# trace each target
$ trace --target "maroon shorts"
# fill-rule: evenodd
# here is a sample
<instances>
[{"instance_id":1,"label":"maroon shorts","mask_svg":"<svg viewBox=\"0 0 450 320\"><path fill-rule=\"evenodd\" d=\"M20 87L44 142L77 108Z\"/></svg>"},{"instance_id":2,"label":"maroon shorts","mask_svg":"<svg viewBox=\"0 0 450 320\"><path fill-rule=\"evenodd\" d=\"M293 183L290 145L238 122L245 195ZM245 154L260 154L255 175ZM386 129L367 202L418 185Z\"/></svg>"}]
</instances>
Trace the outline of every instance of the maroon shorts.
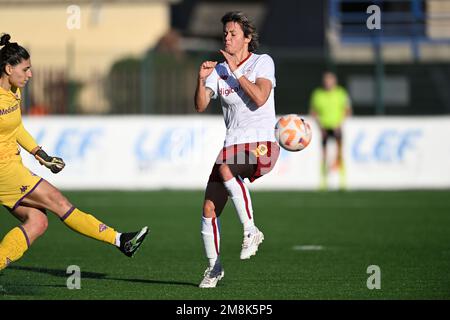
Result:
<instances>
[{"instance_id":1,"label":"maroon shorts","mask_svg":"<svg viewBox=\"0 0 450 320\"><path fill-rule=\"evenodd\" d=\"M254 165L255 169L252 175L247 177L241 177L244 178L248 178L252 182L258 178L266 174L272 170L278 160L280 149L276 142L265 141L263 142L259 142L239 144L225 147L220 151L212 170L208 182L224 182L219 171L219 166L225 163L231 165Z\"/></svg>"}]
</instances>

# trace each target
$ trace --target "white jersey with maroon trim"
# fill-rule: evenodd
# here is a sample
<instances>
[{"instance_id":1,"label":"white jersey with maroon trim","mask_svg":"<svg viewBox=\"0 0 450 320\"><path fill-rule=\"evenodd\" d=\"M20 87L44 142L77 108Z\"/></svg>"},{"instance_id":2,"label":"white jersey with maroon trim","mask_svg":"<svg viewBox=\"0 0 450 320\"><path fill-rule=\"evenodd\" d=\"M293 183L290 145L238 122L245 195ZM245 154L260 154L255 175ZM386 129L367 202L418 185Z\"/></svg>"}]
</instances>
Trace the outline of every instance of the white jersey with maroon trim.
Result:
<instances>
[{"instance_id":1,"label":"white jersey with maroon trim","mask_svg":"<svg viewBox=\"0 0 450 320\"><path fill-rule=\"evenodd\" d=\"M212 98L220 97L227 131L224 144L225 147L236 144L248 143L262 141L275 141L274 128L276 121L274 98L274 89L276 85L275 76L275 69L273 60L269 55L265 54L260 55L251 53L246 59L239 64L238 68L244 75L249 80L255 84L256 78L264 78L270 80L272 84L272 88L269 96L265 104L258 108L251 98L245 94L234 75L229 68L226 62L217 64L214 70L206 80L206 87L210 88L214 94Z\"/></svg>"}]
</instances>

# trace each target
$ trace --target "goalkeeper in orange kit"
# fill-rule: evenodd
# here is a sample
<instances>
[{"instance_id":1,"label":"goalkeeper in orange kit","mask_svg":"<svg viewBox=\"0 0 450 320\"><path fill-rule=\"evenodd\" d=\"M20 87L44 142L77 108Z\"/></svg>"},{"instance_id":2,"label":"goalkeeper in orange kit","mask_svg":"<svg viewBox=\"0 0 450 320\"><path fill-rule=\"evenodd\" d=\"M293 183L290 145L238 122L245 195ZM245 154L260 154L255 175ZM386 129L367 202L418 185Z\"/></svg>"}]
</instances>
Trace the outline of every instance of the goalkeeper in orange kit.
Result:
<instances>
[{"instance_id":1,"label":"goalkeeper in orange kit","mask_svg":"<svg viewBox=\"0 0 450 320\"><path fill-rule=\"evenodd\" d=\"M34 174L23 165L18 145L33 155L40 163L48 168L54 173L58 173L64 168L65 164L61 158L49 156L35 141L22 124L20 107L21 99L20 88L23 88L32 76L30 56L26 50L16 43L9 43L10 36L6 34L1 36L0 43L0 186L0 204L7 208L22 224L7 233L0 243L0 271L21 257L34 241L46 231L48 223L46 209L54 212L69 228L91 238L96 239L117 246L125 255L132 257L144 240L148 232L148 227L144 227L140 231L128 233L120 233L98 220L93 216L78 209L65 198L58 189L42 178Z\"/></svg>"}]
</instances>

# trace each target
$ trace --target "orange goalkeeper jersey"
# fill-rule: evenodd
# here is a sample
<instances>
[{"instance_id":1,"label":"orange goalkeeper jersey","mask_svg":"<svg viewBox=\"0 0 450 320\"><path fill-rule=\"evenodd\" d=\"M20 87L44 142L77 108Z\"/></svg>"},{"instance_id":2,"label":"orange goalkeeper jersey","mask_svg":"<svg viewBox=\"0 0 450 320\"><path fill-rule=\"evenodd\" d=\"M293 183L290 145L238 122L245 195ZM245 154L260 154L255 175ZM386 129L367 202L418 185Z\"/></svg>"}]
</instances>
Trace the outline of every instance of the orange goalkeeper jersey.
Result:
<instances>
[{"instance_id":1,"label":"orange goalkeeper jersey","mask_svg":"<svg viewBox=\"0 0 450 320\"><path fill-rule=\"evenodd\" d=\"M21 94L19 89L17 88L15 92L6 90L0 87L0 162L8 162L15 158L20 158L20 150L19 145L29 152L38 146L35 140L25 129L22 122L20 106L21 102Z\"/></svg>"}]
</instances>

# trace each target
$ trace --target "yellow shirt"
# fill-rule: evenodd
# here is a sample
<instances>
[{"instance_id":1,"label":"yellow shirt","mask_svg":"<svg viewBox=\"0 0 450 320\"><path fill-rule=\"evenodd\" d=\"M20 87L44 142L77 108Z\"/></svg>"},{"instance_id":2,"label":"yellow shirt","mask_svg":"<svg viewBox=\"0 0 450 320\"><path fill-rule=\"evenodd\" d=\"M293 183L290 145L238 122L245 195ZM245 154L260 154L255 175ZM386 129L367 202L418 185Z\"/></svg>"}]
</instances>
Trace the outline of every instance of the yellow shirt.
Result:
<instances>
[{"instance_id":1,"label":"yellow shirt","mask_svg":"<svg viewBox=\"0 0 450 320\"><path fill-rule=\"evenodd\" d=\"M318 120L321 126L326 129L335 129L341 126L346 114L349 103L348 95L345 89L337 85L333 90L328 91L322 88L315 89L312 95L310 103L313 111L317 113Z\"/></svg>"},{"instance_id":2,"label":"yellow shirt","mask_svg":"<svg viewBox=\"0 0 450 320\"><path fill-rule=\"evenodd\" d=\"M37 144L33 137L27 132L22 123L20 106L21 100L21 94L19 89L17 88L15 93L11 91L7 91L0 87L0 162L7 162L15 158L20 158L20 150L18 146L19 145L29 152L35 148Z\"/></svg>"}]
</instances>

